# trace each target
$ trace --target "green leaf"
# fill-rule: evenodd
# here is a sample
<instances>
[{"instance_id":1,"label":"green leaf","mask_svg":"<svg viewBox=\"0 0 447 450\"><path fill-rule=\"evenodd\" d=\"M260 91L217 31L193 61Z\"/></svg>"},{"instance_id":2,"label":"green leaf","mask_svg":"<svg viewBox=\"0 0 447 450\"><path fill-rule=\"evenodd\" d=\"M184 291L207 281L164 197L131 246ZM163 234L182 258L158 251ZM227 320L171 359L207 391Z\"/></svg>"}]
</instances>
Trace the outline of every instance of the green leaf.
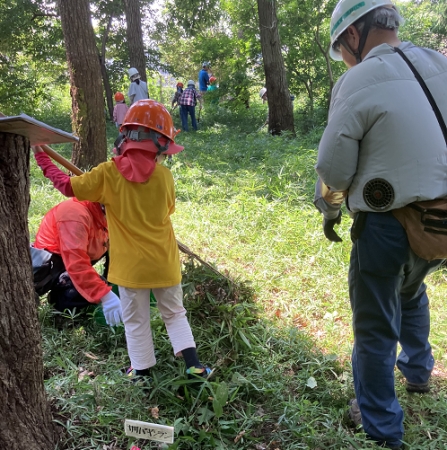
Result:
<instances>
[{"instance_id":1,"label":"green leaf","mask_svg":"<svg viewBox=\"0 0 447 450\"><path fill-rule=\"evenodd\" d=\"M198 419L199 425L206 423L214 417L215 413L214 413L207 408L205 407L203 407L198 410L199 414L198 415Z\"/></svg>"},{"instance_id":2,"label":"green leaf","mask_svg":"<svg viewBox=\"0 0 447 450\"><path fill-rule=\"evenodd\" d=\"M250 343L249 341L245 335L242 331L243 330L238 330L238 333L243 341L250 349L252 348Z\"/></svg>"},{"instance_id":3,"label":"green leaf","mask_svg":"<svg viewBox=\"0 0 447 450\"><path fill-rule=\"evenodd\" d=\"M228 387L226 383L225 382L221 382L218 386L216 391L215 392L215 399L223 406L225 405L228 399L229 392L228 391Z\"/></svg>"},{"instance_id":4,"label":"green leaf","mask_svg":"<svg viewBox=\"0 0 447 450\"><path fill-rule=\"evenodd\" d=\"M212 403L214 412L216 417L219 418L222 416L223 412L223 408L220 402L215 399L214 399Z\"/></svg>"}]
</instances>

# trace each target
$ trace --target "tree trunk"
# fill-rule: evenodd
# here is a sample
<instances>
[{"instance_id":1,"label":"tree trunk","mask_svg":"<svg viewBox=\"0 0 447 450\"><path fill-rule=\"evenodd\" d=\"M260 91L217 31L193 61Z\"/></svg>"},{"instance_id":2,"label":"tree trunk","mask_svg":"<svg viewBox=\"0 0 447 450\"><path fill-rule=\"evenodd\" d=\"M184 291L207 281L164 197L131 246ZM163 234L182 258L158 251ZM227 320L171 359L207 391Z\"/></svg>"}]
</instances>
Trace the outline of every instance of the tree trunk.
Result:
<instances>
[{"instance_id":1,"label":"tree trunk","mask_svg":"<svg viewBox=\"0 0 447 450\"><path fill-rule=\"evenodd\" d=\"M113 99L113 95L112 90L110 84L108 73L105 65L106 55L106 45L107 43L111 25L113 18L110 14L106 29L104 30L104 34L102 38L101 52L99 62L100 60L101 71L106 99L107 106L110 120L113 120L113 112L114 108Z\"/></svg>"},{"instance_id":2,"label":"tree trunk","mask_svg":"<svg viewBox=\"0 0 447 450\"><path fill-rule=\"evenodd\" d=\"M114 103L113 102L113 94L110 83L109 78L106 67L104 61L104 59L100 56L99 58L104 89L105 94L106 98L107 108L108 115L110 120L113 120Z\"/></svg>"},{"instance_id":3,"label":"tree trunk","mask_svg":"<svg viewBox=\"0 0 447 450\"><path fill-rule=\"evenodd\" d=\"M80 141L74 144L72 159L73 163L79 167L86 170L107 160L107 150L105 120L105 111L101 73L94 33L91 21L89 6L89 0L58 0L58 4L65 41L67 58L70 76L74 132L80 137Z\"/></svg>"},{"instance_id":4,"label":"tree trunk","mask_svg":"<svg viewBox=\"0 0 447 450\"><path fill-rule=\"evenodd\" d=\"M130 63L130 67L133 67L137 69L143 81L147 82L146 71L146 60L145 51L142 34L141 15L140 11L141 7L139 0L123 0L126 18L127 28L126 32Z\"/></svg>"},{"instance_id":5,"label":"tree trunk","mask_svg":"<svg viewBox=\"0 0 447 450\"><path fill-rule=\"evenodd\" d=\"M326 65L329 81L329 89L327 103L327 108L329 108L331 100L332 92L334 84L333 74L331 65L330 60L329 49L330 51L330 45L325 49L320 41L319 32L318 28L315 36L315 40L319 48L325 59Z\"/></svg>"},{"instance_id":6,"label":"tree trunk","mask_svg":"<svg viewBox=\"0 0 447 450\"><path fill-rule=\"evenodd\" d=\"M261 45L266 82L267 94L269 109L269 132L275 135L281 134L282 131L289 131L295 134L293 116L293 106L291 101L287 83L285 68L282 54L276 14L276 0L257 0L260 30Z\"/></svg>"},{"instance_id":7,"label":"tree trunk","mask_svg":"<svg viewBox=\"0 0 447 450\"><path fill-rule=\"evenodd\" d=\"M29 159L30 149L28 139L14 134L0 133L0 206L2 221L0 236L0 420L0 448L7 450L54 450L56 441L56 435L43 383L43 360L40 329L38 321L34 293L29 247L28 212L30 198L29 189Z\"/></svg>"}]
</instances>

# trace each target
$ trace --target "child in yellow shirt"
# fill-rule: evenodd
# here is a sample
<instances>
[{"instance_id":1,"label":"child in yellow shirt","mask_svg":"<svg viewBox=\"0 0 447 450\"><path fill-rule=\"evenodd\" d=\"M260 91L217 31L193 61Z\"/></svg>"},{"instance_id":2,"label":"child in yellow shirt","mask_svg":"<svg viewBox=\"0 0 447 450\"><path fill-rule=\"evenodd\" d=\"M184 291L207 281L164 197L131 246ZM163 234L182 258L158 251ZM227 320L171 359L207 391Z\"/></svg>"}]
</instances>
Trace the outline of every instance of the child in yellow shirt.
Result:
<instances>
[{"instance_id":1,"label":"child in yellow shirt","mask_svg":"<svg viewBox=\"0 0 447 450\"><path fill-rule=\"evenodd\" d=\"M44 173L64 195L105 204L109 228L110 254L109 281L119 286L120 301L130 359L135 376L146 376L156 363L150 323L150 295L152 291L163 319L176 356L183 356L189 377L196 375L206 377L211 370L199 362L195 343L183 303L179 252L170 217L175 211L174 181L170 170L159 163L169 155L178 153L184 149L173 141L176 135L171 115L163 105L151 99L143 99L130 106L120 130L121 134L116 143L116 156L111 161L103 163L81 176L69 177L48 161L49 157L38 147L33 148L38 165L44 168Z\"/></svg>"}]
</instances>

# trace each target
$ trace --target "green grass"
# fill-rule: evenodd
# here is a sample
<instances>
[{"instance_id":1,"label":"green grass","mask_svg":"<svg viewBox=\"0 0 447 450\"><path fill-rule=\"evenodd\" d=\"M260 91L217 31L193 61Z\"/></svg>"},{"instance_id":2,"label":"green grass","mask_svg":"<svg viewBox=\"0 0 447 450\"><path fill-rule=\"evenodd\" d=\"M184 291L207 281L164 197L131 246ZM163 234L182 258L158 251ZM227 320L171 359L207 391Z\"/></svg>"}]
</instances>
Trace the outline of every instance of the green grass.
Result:
<instances>
[{"instance_id":1,"label":"green grass","mask_svg":"<svg viewBox=\"0 0 447 450\"><path fill-rule=\"evenodd\" d=\"M177 239L229 277L233 283L185 258L183 266L185 303L202 360L215 369L212 378L195 390L186 382L183 363L174 356L161 318L154 309L152 321L158 360L150 391L132 384L121 372L129 365L122 328L103 328L90 319L64 318L62 328L59 320L44 302L39 312L43 330L46 387L53 406L54 416L62 431L59 449L129 449L133 443L142 449L163 448L149 441L136 441L124 435L124 418L174 425L177 439L170 449L366 449L374 446L346 420L347 401L354 396L349 362L352 340L347 282L350 245L349 232L350 220L345 214L340 229L342 244L332 244L323 237L320 216L313 207L314 165L321 128L315 125L307 135L299 134L297 138L273 137L256 131L265 119L265 109L255 104L250 110L205 110L197 133L180 133L177 140L186 150L175 158L171 168L176 182L177 206L173 219ZM431 340L437 362L432 394L424 396L406 394L401 376L396 372L398 395L406 414L406 441L411 449L444 449L447 439L445 363L446 353L445 271L438 271L428 279L432 316ZM44 213L62 199L32 164L32 201L30 209L30 231L33 236ZM309 120L297 115L297 125L303 119L309 129ZM115 130L109 128L109 142L113 142Z\"/></svg>"}]
</instances>

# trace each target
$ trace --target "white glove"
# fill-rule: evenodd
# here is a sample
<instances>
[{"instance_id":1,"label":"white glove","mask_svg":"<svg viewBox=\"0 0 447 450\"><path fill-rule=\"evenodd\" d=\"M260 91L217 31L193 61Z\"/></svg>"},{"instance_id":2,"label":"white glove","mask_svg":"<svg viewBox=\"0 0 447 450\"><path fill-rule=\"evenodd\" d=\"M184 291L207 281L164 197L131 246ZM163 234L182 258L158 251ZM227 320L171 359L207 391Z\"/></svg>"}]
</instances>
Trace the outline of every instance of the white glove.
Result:
<instances>
[{"instance_id":1,"label":"white glove","mask_svg":"<svg viewBox=\"0 0 447 450\"><path fill-rule=\"evenodd\" d=\"M122 312L121 303L119 297L112 291L111 291L101 298L102 306L105 319L108 325L113 326L117 325L122 322Z\"/></svg>"}]
</instances>

